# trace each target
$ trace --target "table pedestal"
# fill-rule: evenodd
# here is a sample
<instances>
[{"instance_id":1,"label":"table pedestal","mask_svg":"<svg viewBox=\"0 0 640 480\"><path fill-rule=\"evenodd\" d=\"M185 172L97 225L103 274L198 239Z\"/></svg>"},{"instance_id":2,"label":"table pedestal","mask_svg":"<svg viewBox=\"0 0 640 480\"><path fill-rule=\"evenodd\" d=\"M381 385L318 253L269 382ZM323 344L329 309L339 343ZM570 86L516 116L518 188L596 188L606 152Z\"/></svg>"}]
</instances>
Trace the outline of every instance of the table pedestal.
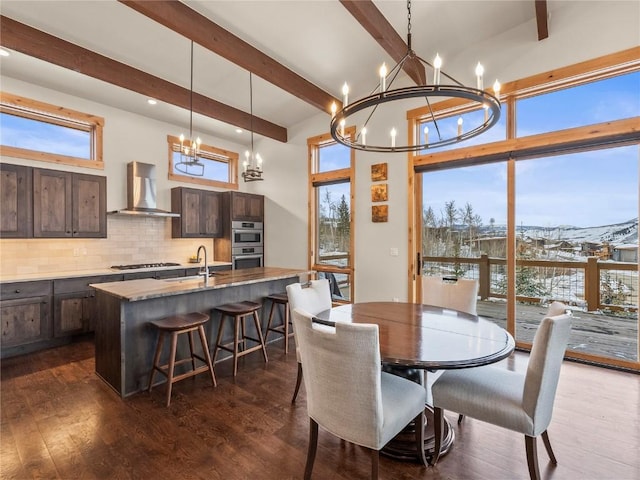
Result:
<instances>
[{"instance_id":1,"label":"table pedestal","mask_svg":"<svg viewBox=\"0 0 640 480\"><path fill-rule=\"evenodd\" d=\"M419 461L416 452L415 429L415 424L412 422L397 435L380 451L383 455L397 460L412 461ZM433 457L435 444L434 422L433 409L428 404L425 408L424 443L425 458L429 459ZM443 429L443 438L440 451L440 456L444 455L448 452L454 441L455 435L448 420L445 417Z\"/></svg>"}]
</instances>

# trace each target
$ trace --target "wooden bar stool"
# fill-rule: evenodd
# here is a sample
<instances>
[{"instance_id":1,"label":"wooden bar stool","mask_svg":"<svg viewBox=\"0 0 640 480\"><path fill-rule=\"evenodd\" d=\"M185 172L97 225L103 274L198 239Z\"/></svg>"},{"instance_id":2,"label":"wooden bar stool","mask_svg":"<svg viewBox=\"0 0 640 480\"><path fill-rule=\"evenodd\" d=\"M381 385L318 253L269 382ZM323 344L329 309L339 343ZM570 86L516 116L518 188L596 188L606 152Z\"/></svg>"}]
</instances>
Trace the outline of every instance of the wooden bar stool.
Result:
<instances>
[{"instance_id":1,"label":"wooden bar stool","mask_svg":"<svg viewBox=\"0 0 640 480\"><path fill-rule=\"evenodd\" d=\"M170 406L172 387L173 383L209 370L214 388L217 385L213 367L203 326L209 319L209 315L202 313L196 313L180 314L149 322L159 330L159 337L155 352L154 361L149 383L148 391L151 392L156 370L167 377L167 397L166 406ZM176 361L178 335L188 333L190 357ZM168 364L160 365L160 358L166 334L171 334L171 346ZM199 333L204 357L194 353L193 342L193 333L196 329ZM176 376L174 374L175 366L190 361L193 369ZM206 364L196 368L196 359Z\"/></svg>"},{"instance_id":2,"label":"wooden bar stool","mask_svg":"<svg viewBox=\"0 0 640 480\"><path fill-rule=\"evenodd\" d=\"M237 373L237 358L261 349L266 363L268 360L267 354L257 311L261 308L261 304L249 301L243 301L241 302L224 304L216 307L215 310L221 312L221 319L213 355L213 360L215 363L219 348L233 353L233 361L234 363L233 372L234 378ZM229 317L233 319L234 338L233 342L223 344L222 341L224 322L225 317ZM257 334L259 338L254 338L247 335L245 328L245 321L246 317L251 315L253 317ZM247 339L257 343L257 345L247 348Z\"/></svg>"},{"instance_id":3,"label":"wooden bar stool","mask_svg":"<svg viewBox=\"0 0 640 480\"><path fill-rule=\"evenodd\" d=\"M284 336L285 354L288 354L289 344L289 337L293 336L293 329L288 327L292 326L289 311L288 298L286 293L277 293L266 296L264 300L271 301L271 307L265 334L265 342L267 342L269 332L273 332L278 333ZM282 316L282 323L279 325L273 325L274 312L277 310L279 305L282 305L284 309Z\"/></svg>"}]
</instances>

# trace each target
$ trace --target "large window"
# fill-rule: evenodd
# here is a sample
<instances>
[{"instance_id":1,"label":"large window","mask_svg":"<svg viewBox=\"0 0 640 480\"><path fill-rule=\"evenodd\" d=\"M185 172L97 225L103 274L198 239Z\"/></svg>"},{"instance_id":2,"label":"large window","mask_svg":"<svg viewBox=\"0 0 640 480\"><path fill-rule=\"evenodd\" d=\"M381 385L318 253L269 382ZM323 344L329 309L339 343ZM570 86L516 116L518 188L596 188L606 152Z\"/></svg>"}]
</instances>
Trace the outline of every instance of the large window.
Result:
<instances>
[{"instance_id":1,"label":"large window","mask_svg":"<svg viewBox=\"0 0 640 480\"><path fill-rule=\"evenodd\" d=\"M318 272L319 278L329 278L333 301L338 303L353 301L353 236L352 205L353 153L348 147L335 143L328 135L308 139L310 166L310 222L313 231L310 240L310 267Z\"/></svg>"},{"instance_id":2,"label":"large window","mask_svg":"<svg viewBox=\"0 0 640 480\"><path fill-rule=\"evenodd\" d=\"M102 118L57 106L2 92L0 106L0 154L6 156L94 168L103 168L102 151L102 129L105 122Z\"/></svg>"},{"instance_id":3,"label":"large window","mask_svg":"<svg viewBox=\"0 0 640 480\"><path fill-rule=\"evenodd\" d=\"M202 144L200 146L198 159L202 167L192 168L185 168L180 165L180 141L178 137L167 135L169 158L169 179L184 182L233 189L238 189L237 169L239 156L237 153Z\"/></svg>"},{"instance_id":4,"label":"large window","mask_svg":"<svg viewBox=\"0 0 640 480\"><path fill-rule=\"evenodd\" d=\"M416 207L415 224L416 237L410 237L410 246L422 254L423 263L418 266L421 273L478 278L481 285L477 312L506 326L520 347L529 348L548 304L555 299L564 302L575 316L567 355L579 359L640 370L638 315L638 236L640 132L640 62L634 49L514 82L503 87L503 116L506 123L506 139L477 147L466 142L446 151L422 152L413 157ZM465 113L465 105L448 106L440 123L452 129L458 116ZM419 128L423 112L408 115L410 128ZM420 299L419 278L409 284Z\"/></svg>"}]
</instances>

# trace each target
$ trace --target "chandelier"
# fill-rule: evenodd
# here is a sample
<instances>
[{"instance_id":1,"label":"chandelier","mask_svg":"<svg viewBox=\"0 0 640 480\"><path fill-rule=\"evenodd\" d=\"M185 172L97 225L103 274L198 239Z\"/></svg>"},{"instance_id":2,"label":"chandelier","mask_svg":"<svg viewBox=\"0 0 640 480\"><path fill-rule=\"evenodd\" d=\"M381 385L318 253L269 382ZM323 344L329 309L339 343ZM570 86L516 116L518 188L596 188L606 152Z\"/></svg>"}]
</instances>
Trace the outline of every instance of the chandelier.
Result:
<instances>
[{"instance_id":1,"label":"chandelier","mask_svg":"<svg viewBox=\"0 0 640 480\"><path fill-rule=\"evenodd\" d=\"M369 96L348 103L349 88L346 82L342 87L343 107L339 112L334 101L331 107L332 115L330 125L330 133L333 139L342 144L353 149L374 152L414 152L457 143L474 137L486 131L496 124L500 116L499 83L496 79L493 87L494 95L483 89L484 68L479 62L476 68L476 87L468 87L442 71L442 59L436 55L433 65L415 54L411 46L411 1L408 0L407 53L389 72L384 63L379 72L380 81ZM416 132L414 141L406 144L397 141L397 131L395 127L390 130L388 137L373 129L368 130L378 107L385 104L424 97L430 115L421 123L432 122L435 131L430 134L427 126L423 132ZM457 129L449 129L441 128L432 109L431 101L439 97L460 99L472 102L472 107L484 108L484 117L464 132L462 118L458 118ZM432 84L419 85L390 89L394 81L407 62L425 67L425 72L432 71ZM358 125L355 136L344 135L346 122ZM440 80L443 75L452 83L443 84ZM388 116L379 114L385 121ZM371 142L374 135L378 140Z\"/></svg>"},{"instance_id":2,"label":"chandelier","mask_svg":"<svg viewBox=\"0 0 640 480\"><path fill-rule=\"evenodd\" d=\"M262 175L263 174L262 165L263 161L259 153L255 152L254 147L253 115L252 104L252 75L250 71L250 118L251 140L251 150L245 151L245 159L243 163L243 169L242 176L245 182L258 181L263 180Z\"/></svg>"},{"instance_id":3,"label":"chandelier","mask_svg":"<svg viewBox=\"0 0 640 480\"><path fill-rule=\"evenodd\" d=\"M198 137L193 140L193 41L191 42L190 77L190 116L189 137L185 143L185 138L183 134L180 135L180 158L175 167L176 170L182 173L193 176L204 176L204 165L199 159L201 139Z\"/></svg>"}]
</instances>

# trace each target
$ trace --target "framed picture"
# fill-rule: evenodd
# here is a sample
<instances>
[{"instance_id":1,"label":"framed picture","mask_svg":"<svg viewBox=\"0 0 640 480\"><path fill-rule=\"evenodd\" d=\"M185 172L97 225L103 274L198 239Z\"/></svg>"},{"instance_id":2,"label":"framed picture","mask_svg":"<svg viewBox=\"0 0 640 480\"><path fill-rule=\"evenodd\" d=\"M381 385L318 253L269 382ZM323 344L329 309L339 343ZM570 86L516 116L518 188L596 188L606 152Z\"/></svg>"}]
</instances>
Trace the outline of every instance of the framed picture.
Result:
<instances>
[{"instance_id":1,"label":"framed picture","mask_svg":"<svg viewBox=\"0 0 640 480\"><path fill-rule=\"evenodd\" d=\"M388 200L388 186L385 182L384 184L377 184L371 185L371 202L380 202Z\"/></svg>"},{"instance_id":2,"label":"framed picture","mask_svg":"<svg viewBox=\"0 0 640 480\"><path fill-rule=\"evenodd\" d=\"M387 163L382 163L378 164L371 165L371 181L382 181L387 180Z\"/></svg>"},{"instance_id":3,"label":"framed picture","mask_svg":"<svg viewBox=\"0 0 640 480\"><path fill-rule=\"evenodd\" d=\"M387 222L388 220L388 205L377 205L372 207L372 222L376 223Z\"/></svg>"}]
</instances>

